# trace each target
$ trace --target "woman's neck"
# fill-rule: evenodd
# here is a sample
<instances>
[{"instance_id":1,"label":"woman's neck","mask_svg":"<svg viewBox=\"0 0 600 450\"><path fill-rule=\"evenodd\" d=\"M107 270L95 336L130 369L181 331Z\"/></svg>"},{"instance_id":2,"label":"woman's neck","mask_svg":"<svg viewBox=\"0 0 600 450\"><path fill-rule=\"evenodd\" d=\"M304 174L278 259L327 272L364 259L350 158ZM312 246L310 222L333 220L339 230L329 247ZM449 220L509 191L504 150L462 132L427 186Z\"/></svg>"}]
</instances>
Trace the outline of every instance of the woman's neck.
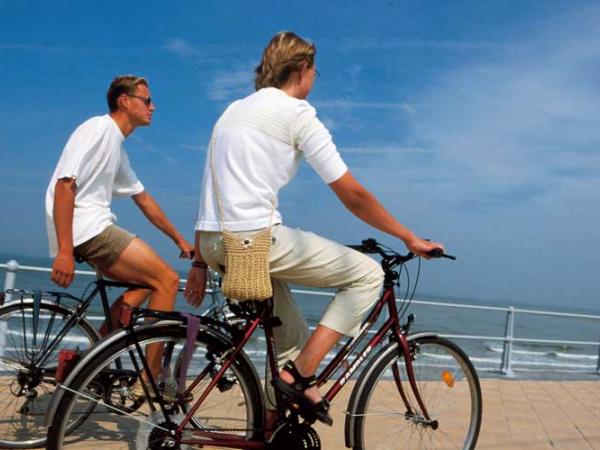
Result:
<instances>
[{"instance_id":1,"label":"woman's neck","mask_svg":"<svg viewBox=\"0 0 600 450\"><path fill-rule=\"evenodd\" d=\"M299 99L305 99L308 95L308 93L301 83L300 73L296 71L291 73L287 81L280 89L290 96Z\"/></svg>"}]
</instances>

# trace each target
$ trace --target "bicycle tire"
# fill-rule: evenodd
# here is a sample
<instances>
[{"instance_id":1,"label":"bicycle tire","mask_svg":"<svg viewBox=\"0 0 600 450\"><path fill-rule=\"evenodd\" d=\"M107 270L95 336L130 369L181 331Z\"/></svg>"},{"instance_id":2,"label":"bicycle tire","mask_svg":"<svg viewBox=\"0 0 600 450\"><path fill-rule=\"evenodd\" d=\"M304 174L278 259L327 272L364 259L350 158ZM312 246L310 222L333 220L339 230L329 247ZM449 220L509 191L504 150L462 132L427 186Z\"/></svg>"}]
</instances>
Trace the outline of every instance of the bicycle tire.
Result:
<instances>
[{"instance_id":1,"label":"bicycle tire","mask_svg":"<svg viewBox=\"0 0 600 450\"><path fill-rule=\"evenodd\" d=\"M156 427L148 423L165 421L163 416L150 412L148 400L133 413L97 406L93 421L91 417L71 435L67 437L65 431L71 421L77 420L76 403L88 401L83 396L92 396L97 403L103 404L97 392L97 379L110 368L118 358L125 368L131 363L130 353L138 354L131 332L124 332L121 337L107 345L100 342L97 350L93 349L79 366L78 372L72 374L58 403L48 433L47 449L61 449L71 441L97 436L100 428L104 439L110 439L105 425L116 422L120 430L129 430L129 435L116 434L114 440L132 440L131 431L136 429L136 448L150 448L149 439ZM261 439L264 419L264 407L260 381L248 357L242 352L234 361L227 374L234 378L234 385L223 391L218 387L213 388L184 430L184 436L190 437L194 430L201 429L215 432L236 429L236 433L246 440ZM201 329L197 336L194 355L187 379L188 385L202 369L208 368L211 363L209 356L227 353L233 346L216 330ZM134 333L142 349L151 344L163 343L165 349L170 348L181 350L186 340L186 326L171 323L165 324L145 325L135 329ZM182 409L187 410L193 399L189 399L186 408L171 406L169 417L175 421L182 419ZM175 355L166 356L164 351L162 363L169 359L171 366L162 368L161 373L169 372L181 359ZM160 402L168 403L160 392L152 397L151 402L160 411ZM195 398L196 390L191 393Z\"/></svg>"},{"instance_id":2,"label":"bicycle tire","mask_svg":"<svg viewBox=\"0 0 600 450\"><path fill-rule=\"evenodd\" d=\"M474 449L476 444L481 424L482 410L481 390L477 374L467 355L453 342L437 336L427 336L409 342L416 382L422 399L431 419L438 422L427 422L409 385L403 354L396 348L392 351L382 352L373 361L374 367L363 381L365 387L359 397L355 414L354 441L353 450L404 449ZM412 413L407 409L394 379L396 369Z\"/></svg>"},{"instance_id":3,"label":"bicycle tire","mask_svg":"<svg viewBox=\"0 0 600 450\"><path fill-rule=\"evenodd\" d=\"M48 347L49 342L43 337L53 335L63 329L64 322L74 313L60 305L49 303L40 303L40 316L36 337L36 349L33 348L33 299L25 298L0 308L0 448L35 448L45 446L47 430L44 423L44 417L56 385L54 374L60 349L67 348L85 350L100 338L93 325L84 319L75 324L66 334L49 356L43 366L33 360Z\"/></svg>"}]
</instances>

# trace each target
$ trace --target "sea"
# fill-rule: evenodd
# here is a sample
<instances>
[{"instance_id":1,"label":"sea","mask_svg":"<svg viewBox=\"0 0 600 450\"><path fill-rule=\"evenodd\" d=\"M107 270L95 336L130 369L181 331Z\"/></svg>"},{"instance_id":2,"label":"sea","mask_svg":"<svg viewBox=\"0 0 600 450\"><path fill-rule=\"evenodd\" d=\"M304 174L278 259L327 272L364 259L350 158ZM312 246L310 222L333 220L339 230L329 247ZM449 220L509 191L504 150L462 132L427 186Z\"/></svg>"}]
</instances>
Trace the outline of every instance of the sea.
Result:
<instances>
[{"instance_id":1,"label":"sea","mask_svg":"<svg viewBox=\"0 0 600 450\"><path fill-rule=\"evenodd\" d=\"M586 317L559 317L526 313L518 310L543 311L540 307L514 305L517 311L514 315L514 339L549 340L553 343L513 342L511 352L511 372L506 374L501 371L507 322L507 304L485 302L474 299L446 298L440 299L417 292L407 309L403 321L409 313L416 316L411 331L434 331L449 337L466 351L481 377L496 377L520 379L557 380L600 380L600 314L582 310L555 307L544 311L585 315ZM319 295L313 295L298 287L302 292L294 292L295 300L312 328L317 324L333 294L319 291ZM48 272L35 272L18 270L14 287L25 290L61 291L58 287L51 283ZM264 337L256 335L246 348L246 352L254 362L259 374L264 370L265 350ZM0 254L0 262L15 260L22 266L50 267L51 259ZM95 277L77 275L73 283L67 290L71 295L82 296ZM88 318L101 322L102 316L99 300L88 309ZM176 307L179 311L197 313L203 312L189 306L179 294ZM491 307L496 309L487 309L455 307L445 305L462 305ZM6 269L0 269L0 282L4 283ZM89 266L79 265L77 270L89 270ZM115 298L119 292L115 289L110 295ZM330 353L323 363L332 358ZM205 301L203 308L211 302Z\"/></svg>"}]
</instances>

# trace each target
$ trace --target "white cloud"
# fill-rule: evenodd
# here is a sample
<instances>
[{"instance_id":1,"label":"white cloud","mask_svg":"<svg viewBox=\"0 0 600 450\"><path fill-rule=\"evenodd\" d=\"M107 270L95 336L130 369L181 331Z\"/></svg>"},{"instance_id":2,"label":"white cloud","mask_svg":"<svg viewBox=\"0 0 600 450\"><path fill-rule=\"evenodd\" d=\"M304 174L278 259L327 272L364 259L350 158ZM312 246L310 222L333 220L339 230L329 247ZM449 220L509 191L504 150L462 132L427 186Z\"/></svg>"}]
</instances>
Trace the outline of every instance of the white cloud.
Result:
<instances>
[{"instance_id":1,"label":"white cloud","mask_svg":"<svg viewBox=\"0 0 600 450\"><path fill-rule=\"evenodd\" d=\"M338 128L336 119L328 115L324 115L320 117L322 121L328 130L333 132L334 131Z\"/></svg>"},{"instance_id":2,"label":"white cloud","mask_svg":"<svg viewBox=\"0 0 600 450\"><path fill-rule=\"evenodd\" d=\"M191 61L197 63L217 63L221 62L221 55L227 51L224 49L219 49L204 47L192 44L187 40L180 38L170 38L163 44L163 49L187 61ZM214 56L218 54L220 56Z\"/></svg>"},{"instance_id":3,"label":"white cloud","mask_svg":"<svg viewBox=\"0 0 600 450\"><path fill-rule=\"evenodd\" d=\"M198 151L205 151L206 149L206 145L194 144L182 143L178 145L180 146L179 147L187 150Z\"/></svg>"},{"instance_id":4,"label":"white cloud","mask_svg":"<svg viewBox=\"0 0 600 450\"><path fill-rule=\"evenodd\" d=\"M462 192L477 203L509 205L520 200L527 201L549 195L555 190L566 189L577 183L578 177L589 177L590 172L600 173L600 92L593 76L600 64L600 33L593 22L579 16L571 16L563 22L548 24L535 31L527 43L511 42L512 51L497 52L494 62L463 67L443 75L433 88L416 97L419 113L413 116L414 141L436 153L437 164L430 170L441 173L450 170L458 175L457 184L463 184L467 179L470 186ZM599 11L593 11L595 18L600 19Z\"/></svg>"},{"instance_id":5,"label":"white cloud","mask_svg":"<svg viewBox=\"0 0 600 450\"><path fill-rule=\"evenodd\" d=\"M253 73L251 67L228 71L218 71L209 85L207 95L210 100L229 101L245 96L254 91Z\"/></svg>"},{"instance_id":6,"label":"white cloud","mask_svg":"<svg viewBox=\"0 0 600 450\"><path fill-rule=\"evenodd\" d=\"M65 50L65 48L63 47L52 46L35 44L13 43L0 43L0 49L15 50L21 50L44 51L50 51Z\"/></svg>"},{"instance_id":7,"label":"white cloud","mask_svg":"<svg viewBox=\"0 0 600 450\"><path fill-rule=\"evenodd\" d=\"M336 47L344 51L367 50L383 50L406 49L438 49L448 51L461 51L486 50L500 48L504 47L504 44L494 42L443 40L428 40L410 39L390 38L386 39L373 37L366 37L362 36L359 38L344 38L341 43L336 43Z\"/></svg>"},{"instance_id":8,"label":"white cloud","mask_svg":"<svg viewBox=\"0 0 600 450\"><path fill-rule=\"evenodd\" d=\"M410 115L416 114L416 110L415 106L407 102L395 102L364 101L341 99L332 99L328 100L315 101L314 103L318 108L323 109L351 110L358 109L369 109L392 110L401 110Z\"/></svg>"},{"instance_id":9,"label":"white cloud","mask_svg":"<svg viewBox=\"0 0 600 450\"><path fill-rule=\"evenodd\" d=\"M189 57L205 56L204 52L192 46L190 43L183 39L179 38L171 38L167 40L164 46L166 50L179 56L184 58Z\"/></svg>"}]
</instances>

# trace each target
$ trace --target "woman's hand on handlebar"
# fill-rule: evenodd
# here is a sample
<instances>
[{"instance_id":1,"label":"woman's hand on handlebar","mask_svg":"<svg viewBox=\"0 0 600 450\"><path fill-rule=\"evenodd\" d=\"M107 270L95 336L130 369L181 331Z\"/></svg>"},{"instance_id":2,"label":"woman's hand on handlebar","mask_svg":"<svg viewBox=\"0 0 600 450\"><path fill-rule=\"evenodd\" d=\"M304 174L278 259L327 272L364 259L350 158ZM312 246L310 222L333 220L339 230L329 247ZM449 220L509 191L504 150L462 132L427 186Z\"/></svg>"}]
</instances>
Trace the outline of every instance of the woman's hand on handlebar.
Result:
<instances>
[{"instance_id":1,"label":"woman's hand on handlebar","mask_svg":"<svg viewBox=\"0 0 600 450\"><path fill-rule=\"evenodd\" d=\"M431 252L440 249L445 252L444 246L441 244L418 238L416 238L413 240L405 243L408 249L412 252L419 256L423 257L430 260L433 256Z\"/></svg>"}]
</instances>

